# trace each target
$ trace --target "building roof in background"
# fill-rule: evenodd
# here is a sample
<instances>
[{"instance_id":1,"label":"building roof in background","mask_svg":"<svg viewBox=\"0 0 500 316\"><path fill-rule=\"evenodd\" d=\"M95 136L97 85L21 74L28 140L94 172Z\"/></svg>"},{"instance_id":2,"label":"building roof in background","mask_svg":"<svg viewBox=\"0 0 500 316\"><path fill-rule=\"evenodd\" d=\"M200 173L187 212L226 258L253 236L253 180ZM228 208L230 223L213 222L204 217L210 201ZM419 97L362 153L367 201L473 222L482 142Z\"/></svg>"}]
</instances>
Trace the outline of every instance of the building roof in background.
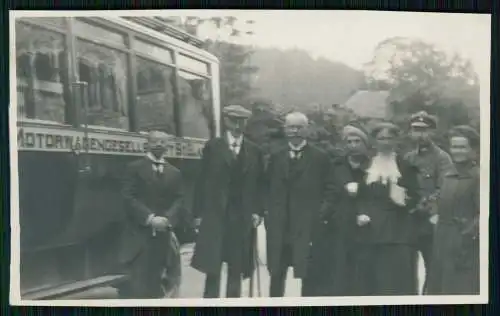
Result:
<instances>
[{"instance_id":1,"label":"building roof in background","mask_svg":"<svg viewBox=\"0 0 500 316\"><path fill-rule=\"evenodd\" d=\"M377 118L381 119L386 117L387 111L387 103L389 95L389 91L377 91L359 90L345 102L344 107L353 111L357 115L362 117Z\"/></svg>"}]
</instances>

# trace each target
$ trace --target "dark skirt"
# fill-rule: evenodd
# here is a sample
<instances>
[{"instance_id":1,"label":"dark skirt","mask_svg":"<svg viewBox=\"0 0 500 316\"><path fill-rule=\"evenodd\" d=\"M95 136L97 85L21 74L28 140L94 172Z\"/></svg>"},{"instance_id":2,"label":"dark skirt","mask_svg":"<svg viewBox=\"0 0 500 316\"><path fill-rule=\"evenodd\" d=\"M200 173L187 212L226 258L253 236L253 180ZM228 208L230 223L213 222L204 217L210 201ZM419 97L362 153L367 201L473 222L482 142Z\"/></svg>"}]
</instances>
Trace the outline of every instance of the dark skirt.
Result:
<instances>
[{"instance_id":1,"label":"dark skirt","mask_svg":"<svg viewBox=\"0 0 500 316\"><path fill-rule=\"evenodd\" d=\"M436 233L436 237L434 245L433 259L430 267L427 294L432 295L479 295L480 276L479 261L480 256L479 251L479 243L478 239L474 239L463 236L453 227L440 227Z\"/></svg>"},{"instance_id":2,"label":"dark skirt","mask_svg":"<svg viewBox=\"0 0 500 316\"><path fill-rule=\"evenodd\" d=\"M418 291L416 255L414 248L409 245L403 244L363 244L358 246L355 261L356 262L354 283L355 287L354 290L356 296L375 296L398 295L417 295Z\"/></svg>"}]
</instances>

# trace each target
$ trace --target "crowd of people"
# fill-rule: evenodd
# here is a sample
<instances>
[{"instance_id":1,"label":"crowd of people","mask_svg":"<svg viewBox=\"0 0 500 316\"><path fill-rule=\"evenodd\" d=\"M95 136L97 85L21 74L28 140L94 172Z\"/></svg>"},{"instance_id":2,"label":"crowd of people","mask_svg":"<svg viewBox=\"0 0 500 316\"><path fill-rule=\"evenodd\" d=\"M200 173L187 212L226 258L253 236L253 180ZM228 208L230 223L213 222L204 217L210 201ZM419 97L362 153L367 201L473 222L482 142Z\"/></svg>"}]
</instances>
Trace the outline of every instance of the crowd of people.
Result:
<instances>
[{"instance_id":1,"label":"crowd of people","mask_svg":"<svg viewBox=\"0 0 500 316\"><path fill-rule=\"evenodd\" d=\"M266 159L261 147L244 136L245 125L252 113L239 105L230 105L223 109L225 131L222 136L208 141L202 153L200 176L196 184L193 216L198 232L191 265L206 275L204 298L219 298L222 263L227 263L227 297L240 297L242 280L251 276L258 265L255 259L256 229L260 224L266 226L267 266L270 276L270 297L284 296L287 269L293 267L294 277L302 280L302 296L418 295L418 256L422 256L426 272L423 294L479 294L479 134L470 126L456 126L449 131L448 150L440 149L432 140L432 132L437 126L437 119L424 112L415 113L410 120L409 133L415 144L415 149L404 155L396 150L403 131L391 122L381 122L369 130L358 123L350 123L342 129L343 156L333 158L319 145L308 140L308 117L300 112L288 113L284 123L286 142ZM151 151L148 156L131 166L124 191L135 230L130 242L135 250L127 256L138 267L134 273L134 298L161 297L160 284L154 280L161 270L162 263L156 247L169 242L167 235L179 210L178 188L181 180L179 172L162 159L162 148L154 142L156 135L151 133ZM137 255L137 248L146 244L152 249Z\"/></svg>"}]
</instances>

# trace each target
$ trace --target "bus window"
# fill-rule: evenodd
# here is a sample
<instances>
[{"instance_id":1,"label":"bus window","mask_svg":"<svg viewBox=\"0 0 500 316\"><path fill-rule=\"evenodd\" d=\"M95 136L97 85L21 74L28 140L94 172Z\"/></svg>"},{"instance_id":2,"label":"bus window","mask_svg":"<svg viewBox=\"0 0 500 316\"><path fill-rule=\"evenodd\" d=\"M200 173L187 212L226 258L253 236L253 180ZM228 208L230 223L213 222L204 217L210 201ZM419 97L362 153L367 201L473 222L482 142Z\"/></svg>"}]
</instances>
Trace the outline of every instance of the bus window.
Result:
<instances>
[{"instance_id":1,"label":"bus window","mask_svg":"<svg viewBox=\"0 0 500 316\"><path fill-rule=\"evenodd\" d=\"M203 62L193 59L182 54L178 54L176 61L178 67L186 69L202 74L208 75L209 73L208 68L209 70L209 65Z\"/></svg>"},{"instance_id":2,"label":"bus window","mask_svg":"<svg viewBox=\"0 0 500 316\"><path fill-rule=\"evenodd\" d=\"M91 36L92 39L97 40L101 40L107 42L113 43L125 47L125 37L121 34L99 26L92 24L87 23L79 19L75 19L73 25L75 34L85 37Z\"/></svg>"},{"instance_id":3,"label":"bus window","mask_svg":"<svg viewBox=\"0 0 500 316\"><path fill-rule=\"evenodd\" d=\"M82 40L77 40L76 45L79 80L88 83L88 102L87 123L90 125L108 127L128 130L129 126L128 117L128 105L127 82L128 78L127 69L127 61L125 53L112 49L101 46Z\"/></svg>"},{"instance_id":4,"label":"bus window","mask_svg":"<svg viewBox=\"0 0 500 316\"><path fill-rule=\"evenodd\" d=\"M212 105L210 89L210 80L183 71L179 71L179 96L180 100L181 124L182 136L207 139L210 138L212 125Z\"/></svg>"},{"instance_id":5,"label":"bus window","mask_svg":"<svg viewBox=\"0 0 500 316\"><path fill-rule=\"evenodd\" d=\"M172 52L164 48L146 42L136 38L133 42L133 49L142 54L148 55L161 62L169 64L173 64Z\"/></svg>"},{"instance_id":6,"label":"bus window","mask_svg":"<svg viewBox=\"0 0 500 316\"><path fill-rule=\"evenodd\" d=\"M36 27L25 25L21 23L16 23L16 51L17 85L18 118L36 119L61 123L65 123L65 109L69 96L67 73L67 58L64 40L64 35Z\"/></svg>"},{"instance_id":7,"label":"bus window","mask_svg":"<svg viewBox=\"0 0 500 316\"><path fill-rule=\"evenodd\" d=\"M175 135L174 105L173 92L173 83L175 73L170 67L149 61L141 58L137 58L137 86L136 109L137 126L139 131L146 131L150 129L161 130L169 134Z\"/></svg>"},{"instance_id":8,"label":"bus window","mask_svg":"<svg viewBox=\"0 0 500 316\"><path fill-rule=\"evenodd\" d=\"M36 17L32 16L34 17L21 17L16 19L16 22L20 22L25 21L33 23L45 25L62 29L66 27L65 17Z\"/></svg>"}]
</instances>

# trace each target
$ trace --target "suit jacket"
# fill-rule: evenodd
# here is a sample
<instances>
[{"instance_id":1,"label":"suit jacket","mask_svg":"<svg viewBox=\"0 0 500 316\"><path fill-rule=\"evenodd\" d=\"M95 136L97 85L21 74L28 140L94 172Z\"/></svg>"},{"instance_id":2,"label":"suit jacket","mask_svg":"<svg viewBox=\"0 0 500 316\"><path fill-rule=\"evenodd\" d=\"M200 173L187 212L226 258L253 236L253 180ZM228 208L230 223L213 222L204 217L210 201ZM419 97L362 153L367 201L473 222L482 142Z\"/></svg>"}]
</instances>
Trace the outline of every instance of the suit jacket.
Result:
<instances>
[{"instance_id":1,"label":"suit jacket","mask_svg":"<svg viewBox=\"0 0 500 316\"><path fill-rule=\"evenodd\" d=\"M140 253L142 249L147 243L150 236L152 236L152 228L146 225L146 221L151 214L158 216L163 216L168 218L172 226L176 226L183 207L181 174L179 170L166 162L162 173L158 175L153 169L153 164L149 158L145 157L129 164L124 177L122 188L122 193L125 203L125 210L127 214L128 222L127 228L124 232L124 245L122 255L122 260L125 261L131 260Z\"/></svg>"},{"instance_id":2,"label":"suit jacket","mask_svg":"<svg viewBox=\"0 0 500 316\"><path fill-rule=\"evenodd\" d=\"M263 215L264 211L263 195L264 191L264 165L262 152L256 145L244 138L239 154L241 161L241 175L240 182L235 187L241 187L239 209L228 209L230 186L231 167L233 156L226 138L211 139L205 146L202 153L201 170L196 190L193 211L193 215L202 219L191 264L196 269L207 274L220 272L223 253L223 242L226 220L228 211L239 214L230 217L237 220L232 222L234 230L242 233L231 247L241 249L241 266L234 269L241 269L245 276L253 270L250 257L252 234L252 214Z\"/></svg>"},{"instance_id":3,"label":"suit jacket","mask_svg":"<svg viewBox=\"0 0 500 316\"><path fill-rule=\"evenodd\" d=\"M291 172L290 166L289 147L285 146L279 151L271 156L267 172L268 180L267 214L266 218L267 240L268 268L271 273L278 270L282 266L281 257L287 222L290 226L289 236L285 236L291 241L293 253L292 263L294 268L295 277L302 278L307 275L307 266L313 239L313 232L317 232L323 215L328 213L331 206L332 190L332 178L330 174L330 160L327 154L313 146L309 144L303 149L302 156L298 162L294 172Z\"/></svg>"}]
</instances>

